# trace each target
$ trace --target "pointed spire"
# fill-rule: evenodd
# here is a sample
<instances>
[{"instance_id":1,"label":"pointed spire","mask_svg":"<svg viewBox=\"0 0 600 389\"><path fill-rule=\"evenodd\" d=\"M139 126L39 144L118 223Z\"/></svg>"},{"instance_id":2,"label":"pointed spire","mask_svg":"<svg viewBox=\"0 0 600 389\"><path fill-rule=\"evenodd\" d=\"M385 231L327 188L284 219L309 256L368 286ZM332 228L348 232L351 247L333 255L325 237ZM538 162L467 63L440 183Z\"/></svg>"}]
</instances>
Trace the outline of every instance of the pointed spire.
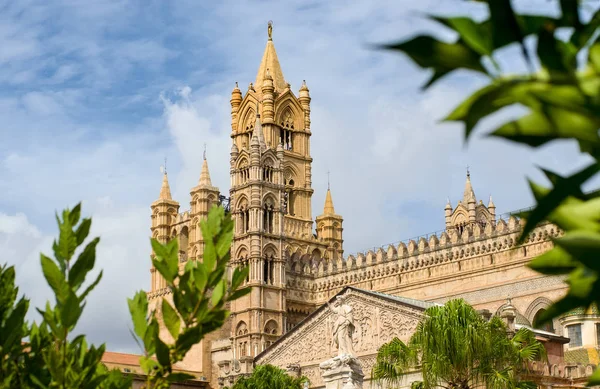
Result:
<instances>
[{"instance_id":1,"label":"pointed spire","mask_svg":"<svg viewBox=\"0 0 600 389\"><path fill-rule=\"evenodd\" d=\"M494 204L492 199L492 195L490 195L489 198L488 208L494 208L495 210L495 204Z\"/></svg>"},{"instance_id":2,"label":"pointed spire","mask_svg":"<svg viewBox=\"0 0 600 389\"><path fill-rule=\"evenodd\" d=\"M172 198L166 170L165 170L163 175L163 179L159 197L159 200L172 200Z\"/></svg>"},{"instance_id":3,"label":"pointed spire","mask_svg":"<svg viewBox=\"0 0 600 389\"><path fill-rule=\"evenodd\" d=\"M447 198L447 203L445 207L446 210L451 210L452 208L451 203L449 198Z\"/></svg>"},{"instance_id":4,"label":"pointed spire","mask_svg":"<svg viewBox=\"0 0 600 389\"><path fill-rule=\"evenodd\" d=\"M259 91L259 93L268 72L274 83L275 90L279 92L285 90L286 84L272 39L272 22L269 22L268 27L268 40L258 71L255 84Z\"/></svg>"},{"instance_id":5,"label":"pointed spire","mask_svg":"<svg viewBox=\"0 0 600 389\"><path fill-rule=\"evenodd\" d=\"M331 215L335 214L334 205L333 203L330 189L328 188L326 195L326 197L324 207L323 214L327 215Z\"/></svg>"},{"instance_id":6,"label":"pointed spire","mask_svg":"<svg viewBox=\"0 0 600 389\"><path fill-rule=\"evenodd\" d=\"M470 178L470 173L468 168L467 166L467 171L465 187L463 197L462 203L466 205L470 202L476 202L476 198L472 186Z\"/></svg>"},{"instance_id":7,"label":"pointed spire","mask_svg":"<svg viewBox=\"0 0 600 389\"><path fill-rule=\"evenodd\" d=\"M203 162L199 181L198 186L211 187L212 187L212 185L209 170L207 161L206 156L206 149L205 147Z\"/></svg>"}]
</instances>

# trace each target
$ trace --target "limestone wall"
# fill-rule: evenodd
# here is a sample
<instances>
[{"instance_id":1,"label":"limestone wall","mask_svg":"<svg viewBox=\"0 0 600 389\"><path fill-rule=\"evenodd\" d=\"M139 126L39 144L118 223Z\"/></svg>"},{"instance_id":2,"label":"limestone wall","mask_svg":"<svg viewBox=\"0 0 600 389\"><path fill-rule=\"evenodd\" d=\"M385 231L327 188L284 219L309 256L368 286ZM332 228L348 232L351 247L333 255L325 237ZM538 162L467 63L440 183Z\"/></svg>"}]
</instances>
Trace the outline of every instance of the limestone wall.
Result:
<instances>
[{"instance_id":1,"label":"limestone wall","mask_svg":"<svg viewBox=\"0 0 600 389\"><path fill-rule=\"evenodd\" d=\"M563 233L553 224L547 223L539 226L531 233L522 246L517 247L516 243L523 223L513 216L507 221L499 220L494 227L490 222L483 231L478 224L465 228L461 235L455 230L412 240L365 253L360 253L336 260L310 258L290 263L287 270L287 300L288 312L310 312L322 304L346 286L350 286L428 301L444 302L452 298L464 298L478 309L489 309L494 314L510 297L520 313L527 313L529 322L538 310L547 306L566 292L566 285L560 277L543 276L527 268L526 264L534 257L552 248L550 238L559 236Z\"/></svg>"}]
</instances>

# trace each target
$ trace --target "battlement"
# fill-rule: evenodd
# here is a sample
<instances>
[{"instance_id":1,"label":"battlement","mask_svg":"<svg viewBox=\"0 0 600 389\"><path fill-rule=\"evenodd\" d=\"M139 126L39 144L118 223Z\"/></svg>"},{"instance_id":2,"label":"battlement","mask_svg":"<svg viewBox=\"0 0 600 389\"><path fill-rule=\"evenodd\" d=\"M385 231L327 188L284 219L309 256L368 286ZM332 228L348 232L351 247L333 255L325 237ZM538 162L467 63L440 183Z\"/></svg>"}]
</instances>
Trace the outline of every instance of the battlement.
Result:
<instances>
[{"instance_id":1,"label":"battlement","mask_svg":"<svg viewBox=\"0 0 600 389\"><path fill-rule=\"evenodd\" d=\"M336 259L317 258L306 256L297 257L288 264L288 286L298 291L304 298L314 301L322 299L320 291L331 291L345 285L366 282L403 273L412 281L455 273L470 268L480 268L481 264L459 263L464 259L481 257L515 249L518 236L525 222L513 215L518 212L513 212L506 221L501 216L495 224L488 223L483 227L477 223L449 229L402 241L397 243ZM547 242L550 238L559 236L563 233L552 223L542 223L525 239L524 251L519 257L524 258L535 254L543 248L534 248L527 251L527 247L538 242ZM503 259L489 258L490 264Z\"/></svg>"}]
</instances>

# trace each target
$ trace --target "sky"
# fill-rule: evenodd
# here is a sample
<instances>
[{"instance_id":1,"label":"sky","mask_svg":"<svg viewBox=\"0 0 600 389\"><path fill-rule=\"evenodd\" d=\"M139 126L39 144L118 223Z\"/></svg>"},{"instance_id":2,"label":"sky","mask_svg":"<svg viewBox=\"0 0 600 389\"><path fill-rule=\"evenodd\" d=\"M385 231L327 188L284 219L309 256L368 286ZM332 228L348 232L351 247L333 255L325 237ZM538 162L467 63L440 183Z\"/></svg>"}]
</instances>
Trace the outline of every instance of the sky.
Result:
<instances>
[{"instance_id":1,"label":"sky","mask_svg":"<svg viewBox=\"0 0 600 389\"><path fill-rule=\"evenodd\" d=\"M322 213L328 173L336 212L344 217L344 248L347 255L443 229L444 209L448 197L454 206L462 195L468 165L476 195L486 203L492 194L499 214L533 205L525 177L544 182L536 166L543 166L566 175L585 164L574 143L560 142L537 150L484 136L495 125L522 112L511 108L483 122L473 139L465 144L461 125L439 122L455 106L487 81L468 71L455 73L424 93L420 88L430 75L398 53L375 50L372 45L398 41L426 31L451 40L453 35L424 19L424 11L485 17L484 8L458 0L321 1L307 0L273 1L156 1L92 0L21 1L0 0L0 262L15 265L20 292L32 300L32 307L40 307L52 296L40 271L39 252L49 254L57 230L54 213L82 201L84 215L93 217L92 236L101 236L96 267L104 270L104 278L90 297L77 331L96 344L105 342L110 351L139 352L129 332L131 326L125 299L150 286L150 205L158 196L162 179L160 168L166 156L173 198L181 203L181 211L189 209L189 191L198 181L205 143L212 181L223 192L229 192L230 94L237 81L243 93L254 80L267 39L267 20L273 20L273 39L285 77L296 93L305 79L311 94L313 216ZM507 73L525 70L516 47L508 47L497 58ZM556 13L555 2L544 0L517 0L517 10ZM31 308L30 319L39 319Z\"/></svg>"}]
</instances>

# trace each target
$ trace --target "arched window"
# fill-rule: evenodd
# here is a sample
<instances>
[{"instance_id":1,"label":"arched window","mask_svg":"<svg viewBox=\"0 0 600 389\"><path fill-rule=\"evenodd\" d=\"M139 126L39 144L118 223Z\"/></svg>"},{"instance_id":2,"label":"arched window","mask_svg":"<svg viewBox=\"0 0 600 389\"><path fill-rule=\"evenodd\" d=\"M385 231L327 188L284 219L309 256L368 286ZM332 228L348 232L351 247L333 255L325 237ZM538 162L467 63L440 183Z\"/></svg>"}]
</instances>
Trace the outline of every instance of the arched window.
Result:
<instances>
[{"instance_id":1,"label":"arched window","mask_svg":"<svg viewBox=\"0 0 600 389\"><path fill-rule=\"evenodd\" d=\"M187 256L189 240L189 231L187 226L184 226L181 230L179 234L179 258L180 262L184 262L187 261Z\"/></svg>"},{"instance_id":2,"label":"arched window","mask_svg":"<svg viewBox=\"0 0 600 389\"><path fill-rule=\"evenodd\" d=\"M269 233L273 233L274 229L274 203L273 199L269 198L265 202L263 206L263 231Z\"/></svg>"},{"instance_id":3,"label":"arched window","mask_svg":"<svg viewBox=\"0 0 600 389\"><path fill-rule=\"evenodd\" d=\"M243 184L249 181L250 177L250 169L246 161L244 161L240 164L239 171L239 180L240 184Z\"/></svg>"},{"instance_id":4,"label":"arched window","mask_svg":"<svg viewBox=\"0 0 600 389\"><path fill-rule=\"evenodd\" d=\"M244 321L240 321L237 326L236 329L236 335L239 336L247 335L248 333L248 331L246 323Z\"/></svg>"},{"instance_id":5,"label":"arched window","mask_svg":"<svg viewBox=\"0 0 600 389\"><path fill-rule=\"evenodd\" d=\"M265 325L264 331L266 334L273 335L277 335L278 331L278 324L273 320L269 320Z\"/></svg>"},{"instance_id":6,"label":"arched window","mask_svg":"<svg viewBox=\"0 0 600 389\"><path fill-rule=\"evenodd\" d=\"M275 281L274 272L274 254L272 253L268 253L267 255L266 253L263 263L263 279L264 283L271 285L273 285Z\"/></svg>"},{"instance_id":7,"label":"arched window","mask_svg":"<svg viewBox=\"0 0 600 389\"><path fill-rule=\"evenodd\" d=\"M274 182L274 169L273 167L269 165L265 165L263 168L263 181L270 182Z\"/></svg>"},{"instance_id":8,"label":"arched window","mask_svg":"<svg viewBox=\"0 0 600 389\"><path fill-rule=\"evenodd\" d=\"M555 332L552 321L550 321L542 325L539 324L539 320L540 316L547 310L542 308L543 309L538 310L535 315L533 319L532 326L533 324L534 328L553 333Z\"/></svg>"},{"instance_id":9,"label":"arched window","mask_svg":"<svg viewBox=\"0 0 600 389\"><path fill-rule=\"evenodd\" d=\"M246 199L242 197L242 200L238 202L237 221L238 225L237 230L241 233L247 233L249 230L249 215L250 215L248 207L248 203Z\"/></svg>"},{"instance_id":10,"label":"arched window","mask_svg":"<svg viewBox=\"0 0 600 389\"><path fill-rule=\"evenodd\" d=\"M281 124L280 137L280 142L283 146L285 150L293 150L293 137L294 123L294 119L293 114L290 108L287 108L281 117L280 126Z\"/></svg>"}]
</instances>

